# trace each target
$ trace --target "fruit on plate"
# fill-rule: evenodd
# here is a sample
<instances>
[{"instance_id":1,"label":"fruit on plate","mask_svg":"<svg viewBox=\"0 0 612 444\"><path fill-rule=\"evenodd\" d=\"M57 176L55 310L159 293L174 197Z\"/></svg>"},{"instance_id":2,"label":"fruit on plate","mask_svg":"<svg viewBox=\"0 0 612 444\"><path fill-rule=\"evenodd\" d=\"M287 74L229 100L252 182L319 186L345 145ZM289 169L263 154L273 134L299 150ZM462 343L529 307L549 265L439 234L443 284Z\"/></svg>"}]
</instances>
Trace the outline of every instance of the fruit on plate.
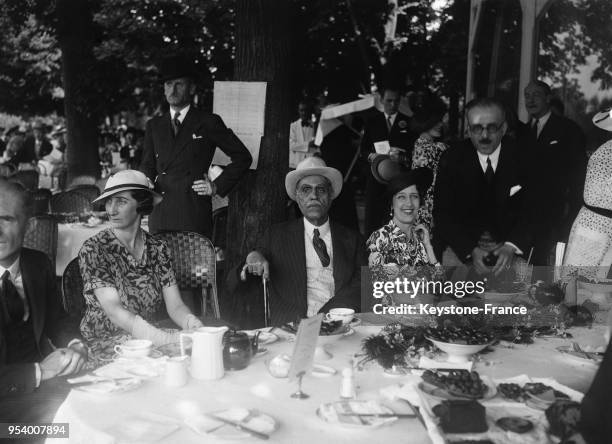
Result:
<instances>
[{"instance_id":1,"label":"fruit on plate","mask_svg":"<svg viewBox=\"0 0 612 444\"><path fill-rule=\"evenodd\" d=\"M524 392L523 388L519 385L514 383L500 383L497 387L499 393L505 398L520 401L524 396Z\"/></svg>"},{"instance_id":2,"label":"fruit on plate","mask_svg":"<svg viewBox=\"0 0 612 444\"><path fill-rule=\"evenodd\" d=\"M544 400L564 399L568 399L570 397L562 392L555 390L551 387L542 383L536 382L534 383L526 383L523 388L525 393L533 395Z\"/></svg>"},{"instance_id":3,"label":"fruit on plate","mask_svg":"<svg viewBox=\"0 0 612 444\"><path fill-rule=\"evenodd\" d=\"M426 336L438 341L449 343L472 345L477 345L488 344L494 339L492 335L486 331L478 330L469 327L465 327L447 326L449 327L437 328L431 328L427 329Z\"/></svg>"},{"instance_id":4,"label":"fruit on plate","mask_svg":"<svg viewBox=\"0 0 612 444\"><path fill-rule=\"evenodd\" d=\"M562 440L574 434L580 421L580 404L570 400L565 399L556 401L546 409L545 414L550 426L550 432L554 435L562 439Z\"/></svg>"},{"instance_id":5,"label":"fruit on plate","mask_svg":"<svg viewBox=\"0 0 612 444\"><path fill-rule=\"evenodd\" d=\"M496 421L496 424L505 431L509 431L521 434L528 432L532 430L534 426L532 422L524 418L518 417L502 417Z\"/></svg>"},{"instance_id":6,"label":"fruit on plate","mask_svg":"<svg viewBox=\"0 0 612 444\"><path fill-rule=\"evenodd\" d=\"M330 321L324 320L321 324L321 326L319 334L321 336L331 335L337 333L343 327L342 322L343 321Z\"/></svg>"},{"instance_id":7,"label":"fruit on plate","mask_svg":"<svg viewBox=\"0 0 612 444\"><path fill-rule=\"evenodd\" d=\"M478 399L483 397L487 390L487 386L482 381L478 373L474 371L470 372L466 370L452 370L445 374L438 372L434 372L426 369L422 376L423 381L443 389L453 396L469 398L470 399Z\"/></svg>"}]
</instances>

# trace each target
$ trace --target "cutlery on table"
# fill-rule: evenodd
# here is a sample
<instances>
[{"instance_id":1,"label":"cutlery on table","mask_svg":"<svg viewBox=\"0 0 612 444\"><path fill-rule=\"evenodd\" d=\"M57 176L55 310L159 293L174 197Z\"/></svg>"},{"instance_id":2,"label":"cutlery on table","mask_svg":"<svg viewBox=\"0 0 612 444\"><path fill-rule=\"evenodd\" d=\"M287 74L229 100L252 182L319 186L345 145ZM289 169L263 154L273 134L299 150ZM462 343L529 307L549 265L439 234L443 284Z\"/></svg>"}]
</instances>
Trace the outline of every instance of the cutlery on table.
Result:
<instances>
[{"instance_id":1,"label":"cutlery on table","mask_svg":"<svg viewBox=\"0 0 612 444\"><path fill-rule=\"evenodd\" d=\"M586 359L590 360L594 360L595 359L592 354L583 350L577 342L572 342L572 350L577 353L579 354Z\"/></svg>"},{"instance_id":2,"label":"cutlery on table","mask_svg":"<svg viewBox=\"0 0 612 444\"><path fill-rule=\"evenodd\" d=\"M264 440L269 440L269 435L255 430L242 424L243 421L237 421L229 420L219 416L212 414L208 414L206 415L215 420L219 421L231 426L252 436Z\"/></svg>"},{"instance_id":3,"label":"cutlery on table","mask_svg":"<svg viewBox=\"0 0 612 444\"><path fill-rule=\"evenodd\" d=\"M414 413L414 414L426 430L428 428L427 427L424 420L422 415L420 412L419 407L414 406L412 403L405 399L399 398L408 405Z\"/></svg>"}]
</instances>

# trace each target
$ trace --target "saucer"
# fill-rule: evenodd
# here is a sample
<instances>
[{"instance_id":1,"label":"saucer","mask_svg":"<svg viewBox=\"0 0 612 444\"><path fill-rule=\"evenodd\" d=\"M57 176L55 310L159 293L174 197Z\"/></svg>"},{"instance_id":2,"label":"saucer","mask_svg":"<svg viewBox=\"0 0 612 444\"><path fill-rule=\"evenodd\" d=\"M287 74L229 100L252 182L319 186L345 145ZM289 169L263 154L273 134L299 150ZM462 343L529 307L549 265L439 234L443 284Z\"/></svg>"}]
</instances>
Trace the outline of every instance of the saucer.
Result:
<instances>
[{"instance_id":1,"label":"saucer","mask_svg":"<svg viewBox=\"0 0 612 444\"><path fill-rule=\"evenodd\" d=\"M136 360L140 359L149 358L155 359L163 357L163 353L156 349L152 349L148 356L126 356L122 353L115 353L112 358L114 360L119 358L132 360Z\"/></svg>"}]
</instances>

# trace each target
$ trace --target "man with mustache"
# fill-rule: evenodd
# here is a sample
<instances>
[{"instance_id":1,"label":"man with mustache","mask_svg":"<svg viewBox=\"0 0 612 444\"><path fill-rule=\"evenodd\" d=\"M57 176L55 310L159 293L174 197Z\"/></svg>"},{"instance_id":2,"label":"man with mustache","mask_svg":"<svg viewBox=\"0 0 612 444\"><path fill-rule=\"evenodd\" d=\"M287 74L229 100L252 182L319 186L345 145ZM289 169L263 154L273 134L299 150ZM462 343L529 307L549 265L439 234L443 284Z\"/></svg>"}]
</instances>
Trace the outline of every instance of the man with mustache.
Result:
<instances>
[{"instance_id":1,"label":"man with mustache","mask_svg":"<svg viewBox=\"0 0 612 444\"><path fill-rule=\"evenodd\" d=\"M443 258L444 265L472 262L477 274L484 275L491 273L497 274L511 266L516 255L528 255L533 241L533 207L534 185L526 157L519 153L517 147L504 137L507 127L503 105L495 99L484 98L474 100L467 105L466 109L468 125L469 139L445 152L440 161L434 199L434 225L436 229L435 242L439 253L446 247ZM496 247L489 252L482 248L484 239Z\"/></svg>"},{"instance_id":2,"label":"man with mustache","mask_svg":"<svg viewBox=\"0 0 612 444\"><path fill-rule=\"evenodd\" d=\"M195 67L191 60L177 55L164 60L161 67L161 80L164 86L164 92L170 111L147 121L142 159L140 170L148 176L155 185L156 191L164 196L163 202L156 206L149 218L149 228L152 233L163 231L193 231L212 237L212 195L225 197L248 169L252 160L250 153L234 133L227 127L218 115L208 113L196 108L191 102L195 92ZM231 158L231 163L225 167L222 174L213 181L208 178L207 173L217 147Z\"/></svg>"},{"instance_id":3,"label":"man with mustache","mask_svg":"<svg viewBox=\"0 0 612 444\"><path fill-rule=\"evenodd\" d=\"M342 176L338 170L326 166L325 162L319 157L310 157L301 161L295 170L288 173L285 182L286 191L290 198L296 201L304 217L270 227L259 247L247 255L245 262L229 273L228 286L230 292L240 289L242 293L249 286L254 293L262 294L259 285L262 277L268 280L271 321L274 326L338 307L351 308L359 312L360 304L360 267L365 264L364 244L358 232L349 229L329 220L328 214L332 201L339 195L343 183Z\"/></svg>"}]
</instances>

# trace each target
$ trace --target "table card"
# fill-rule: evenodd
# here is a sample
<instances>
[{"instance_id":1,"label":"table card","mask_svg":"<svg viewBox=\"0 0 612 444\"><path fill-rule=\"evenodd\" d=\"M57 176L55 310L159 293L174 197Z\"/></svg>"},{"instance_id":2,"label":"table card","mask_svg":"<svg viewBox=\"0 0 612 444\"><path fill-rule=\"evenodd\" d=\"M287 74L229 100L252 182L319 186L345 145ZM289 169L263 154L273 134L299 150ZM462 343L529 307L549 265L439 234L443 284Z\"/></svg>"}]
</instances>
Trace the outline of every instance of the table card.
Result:
<instances>
[{"instance_id":1,"label":"table card","mask_svg":"<svg viewBox=\"0 0 612 444\"><path fill-rule=\"evenodd\" d=\"M307 373L311 368L313 363L315 351L322 321L323 313L310 318L304 319L300 322L294 346L289 373L289 379L295 379L300 377Z\"/></svg>"},{"instance_id":2,"label":"table card","mask_svg":"<svg viewBox=\"0 0 612 444\"><path fill-rule=\"evenodd\" d=\"M374 142L374 146L377 154L379 154L386 155L390 153L391 149L390 145L388 140L383 140L385 141Z\"/></svg>"}]
</instances>

